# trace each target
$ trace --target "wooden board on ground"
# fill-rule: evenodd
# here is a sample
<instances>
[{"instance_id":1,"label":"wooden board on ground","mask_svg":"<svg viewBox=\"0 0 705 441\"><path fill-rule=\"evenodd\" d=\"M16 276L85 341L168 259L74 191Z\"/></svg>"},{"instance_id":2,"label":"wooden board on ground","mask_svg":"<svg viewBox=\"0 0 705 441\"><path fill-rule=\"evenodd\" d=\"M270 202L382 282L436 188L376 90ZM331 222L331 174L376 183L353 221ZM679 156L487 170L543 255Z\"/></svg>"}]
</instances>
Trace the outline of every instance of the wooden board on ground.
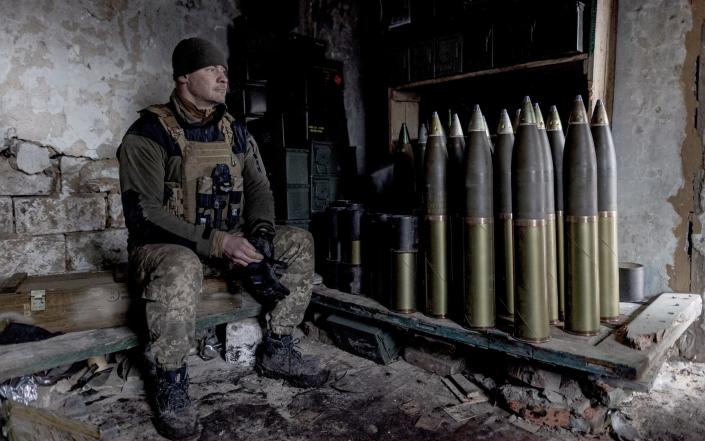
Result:
<instances>
[{"instance_id":1,"label":"wooden board on ground","mask_svg":"<svg viewBox=\"0 0 705 441\"><path fill-rule=\"evenodd\" d=\"M351 315L394 326L400 329L442 338L473 347L499 352L526 359L594 374L636 381L655 364L661 362L668 344L672 345L675 340L701 313L700 297L689 294L662 294L682 299L681 308L689 312L678 315L679 325L672 328L669 336L647 351L639 351L616 341L614 334L620 330L604 326L598 337L582 337L569 334L556 327L551 328L552 339L546 343L534 344L517 340L507 333L496 329L482 330L467 329L447 319L433 319L420 313L408 314L393 313L371 298L345 293L316 285L312 302L323 309Z\"/></svg>"},{"instance_id":2,"label":"wooden board on ground","mask_svg":"<svg viewBox=\"0 0 705 441\"><path fill-rule=\"evenodd\" d=\"M68 333L41 341L26 343L0 346L0 382L10 378L26 375L59 366L69 365L74 362L84 360L92 356L102 355L136 347L140 343L137 334L128 327L118 327ZM227 310L221 310L217 314L199 315L195 327L200 330L220 324L233 322L247 318L259 316L262 307L250 295L245 293L242 297L241 307Z\"/></svg>"},{"instance_id":3,"label":"wooden board on ground","mask_svg":"<svg viewBox=\"0 0 705 441\"><path fill-rule=\"evenodd\" d=\"M101 436L97 427L65 417L57 412L30 407L8 400L3 406L3 415L6 422L4 428L7 438L12 441L33 441L37 440L50 441L93 441L100 440Z\"/></svg>"},{"instance_id":4,"label":"wooden board on ground","mask_svg":"<svg viewBox=\"0 0 705 441\"><path fill-rule=\"evenodd\" d=\"M130 309L141 307L141 301L130 296L127 284L114 282L111 272L99 272L67 275L30 277L18 286L14 293L0 294L0 312L12 312L25 316L30 323L52 332L71 332L125 326L129 324L128 320ZM228 293L225 281L221 279L204 279L198 312L202 316L240 307L240 296Z\"/></svg>"}]
</instances>

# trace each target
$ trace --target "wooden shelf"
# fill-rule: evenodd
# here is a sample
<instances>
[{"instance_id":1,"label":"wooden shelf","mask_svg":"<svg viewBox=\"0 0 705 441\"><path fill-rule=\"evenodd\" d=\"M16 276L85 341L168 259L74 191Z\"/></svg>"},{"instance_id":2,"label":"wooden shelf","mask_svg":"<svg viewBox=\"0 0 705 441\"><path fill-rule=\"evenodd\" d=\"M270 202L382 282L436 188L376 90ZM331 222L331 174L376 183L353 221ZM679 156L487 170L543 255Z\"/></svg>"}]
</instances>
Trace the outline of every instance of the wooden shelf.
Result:
<instances>
[{"instance_id":1,"label":"wooden shelf","mask_svg":"<svg viewBox=\"0 0 705 441\"><path fill-rule=\"evenodd\" d=\"M504 73L525 71L538 68L580 62L588 59L588 53L580 54L559 58L535 61L509 66L470 72L432 79L422 80L396 86L394 90L409 90L427 86L431 86L453 82L473 78L482 77Z\"/></svg>"}]
</instances>

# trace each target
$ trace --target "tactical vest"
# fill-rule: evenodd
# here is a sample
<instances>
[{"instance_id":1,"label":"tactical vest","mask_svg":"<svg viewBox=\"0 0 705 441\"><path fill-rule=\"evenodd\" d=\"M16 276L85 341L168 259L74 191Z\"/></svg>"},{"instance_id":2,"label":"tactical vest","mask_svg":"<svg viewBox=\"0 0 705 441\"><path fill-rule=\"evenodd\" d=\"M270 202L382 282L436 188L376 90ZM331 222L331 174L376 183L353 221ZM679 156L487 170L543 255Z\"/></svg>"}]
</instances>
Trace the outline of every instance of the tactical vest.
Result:
<instances>
[{"instance_id":1,"label":"tactical vest","mask_svg":"<svg viewBox=\"0 0 705 441\"><path fill-rule=\"evenodd\" d=\"M222 230L230 230L240 222L240 215L243 204L243 179L244 153L246 140L244 134L234 134L233 129L234 119L226 112L217 125L223 136L223 141L203 142L188 140L183 129L168 105L154 105L144 109L157 116L161 124L181 150L180 180L177 173L165 173L165 207L174 214L190 223ZM235 142L241 143L242 148L235 150L243 153L234 153L233 146Z\"/></svg>"}]
</instances>

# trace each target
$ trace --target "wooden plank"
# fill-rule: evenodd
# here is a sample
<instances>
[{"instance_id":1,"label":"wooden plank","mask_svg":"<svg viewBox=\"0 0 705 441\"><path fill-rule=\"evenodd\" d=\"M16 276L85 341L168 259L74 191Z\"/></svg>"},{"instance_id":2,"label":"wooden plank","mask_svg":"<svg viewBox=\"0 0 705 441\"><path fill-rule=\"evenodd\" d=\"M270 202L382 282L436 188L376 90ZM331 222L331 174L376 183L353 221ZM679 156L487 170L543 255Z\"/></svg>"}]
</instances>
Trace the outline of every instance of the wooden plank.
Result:
<instances>
[{"instance_id":1,"label":"wooden plank","mask_svg":"<svg viewBox=\"0 0 705 441\"><path fill-rule=\"evenodd\" d=\"M391 153L398 139L402 123L406 123L409 134L413 140L417 137L419 122L420 96L414 92L389 89L388 96L389 127L388 138L388 144L389 150Z\"/></svg>"},{"instance_id":2,"label":"wooden plank","mask_svg":"<svg viewBox=\"0 0 705 441\"><path fill-rule=\"evenodd\" d=\"M434 79L422 80L398 86L395 90L405 90L441 84L461 80L504 73L521 71L582 61L588 59L588 54L579 54L570 56L552 59L533 61L515 65L489 69L465 73Z\"/></svg>"},{"instance_id":3,"label":"wooden plank","mask_svg":"<svg viewBox=\"0 0 705 441\"><path fill-rule=\"evenodd\" d=\"M591 36L590 47L590 55L587 61L587 75L589 96L587 109L590 114L597 99L601 99L609 105L612 101L613 87L610 83L614 63L613 42L615 29L612 22L614 18L615 0L596 0L593 4Z\"/></svg>"},{"instance_id":4,"label":"wooden plank","mask_svg":"<svg viewBox=\"0 0 705 441\"><path fill-rule=\"evenodd\" d=\"M636 318L626 325L625 340L631 347L640 350L645 350L653 347L666 345L671 346L682 332L677 332L683 325L687 326L700 316L702 305L702 297L696 294L664 293L659 296Z\"/></svg>"},{"instance_id":5,"label":"wooden plank","mask_svg":"<svg viewBox=\"0 0 705 441\"><path fill-rule=\"evenodd\" d=\"M418 313L406 315L391 312L372 299L340 292L322 287L314 287L313 303L329 309L385 323L401 329L443 338L477 348L495 351L548 364L570 368L594 374L635 379L644 370L648 360L645 354L634 351L623 345L624 351L611 351L607 352L592 345L589 338L570 335L552 326L552 339L546 343L535 344L519 341L506 333L496 329L491 329L482 331L467 329L449 320L434 319Z\"/></svg>"},{"instance_id":6,"label":"wooden plank","mask_svg":"<svg viewBox=\"0 0 705 441\"><path fill-rule=\"evenodd\" d=\"M11 293L16 291L20 284L22 284L28 276L27 273L14 273L13 275L7 278L0 281L0 294Z\"/></svg>"},{"instance_id":7,"label":"wooden plank","mask_svg":"<svg viewBox=\"0 0 705 441\"><path fill-rule=\"evenodd\" d=\"M4 431L8 439L12 441L34 441L38 440L49 441L96 441L101 439L100 431L96 426L68 418L60 413L31 407L12 401L7 401L3 406L3 411L5 422Z\"/></svg>"},{"instance_id":8,"label":"wooden plank","mask_svg":"<svg viewBox=\"0 0 705 441\"><path fill-rule=\"evenodd\" d=\"M53 332L69 332L123 326L127 325L131 308L140 307L141 302L130 295L127 284L114 282L110 272L74 275L70 278L51 276L33 277L22 283L16 293L0 295L0 311L17 313L26 317L35 325ZM204 314L212 313L238 307L239 297L227 293L227 284L222 279L204 279L198 310ZM31 291L43 290L45 294L45 305L43 310L33 310L30 303Z\"/></svg>"},{"instance_id":9,"label":"wooden plank","mask_svg":"<svg viewBox=\"0 0 705 441\"><path fill-rule=\"evenodd\" d=\"M84 360L92 356L102 355L132 348L138 346L139 340L134 331L126 327L118 327L69 333L41 341L28 343L0 346L0 381L52 368L58 366L68 365L74 362ZM198 331L220 324L233 322L246 318L259 316L262 307L250 295L245 293L242 297L242 307L223 311L217 314L203 315L197 319L196 326Z\"/></svg>"}]
</instances>

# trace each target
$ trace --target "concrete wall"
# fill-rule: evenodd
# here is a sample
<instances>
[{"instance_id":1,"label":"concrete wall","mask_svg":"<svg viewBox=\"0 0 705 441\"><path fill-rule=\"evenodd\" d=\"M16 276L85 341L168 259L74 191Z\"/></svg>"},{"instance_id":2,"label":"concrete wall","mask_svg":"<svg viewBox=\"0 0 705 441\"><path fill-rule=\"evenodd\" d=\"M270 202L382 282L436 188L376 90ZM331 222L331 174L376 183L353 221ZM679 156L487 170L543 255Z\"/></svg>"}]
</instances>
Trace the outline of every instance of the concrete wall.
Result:
<instances>
[{"instance_id":1,"label":"concrete wall","mask_svg":"<svg viewBox=\"0 0 705 441\"><path fill-rule=\"evenodd\" d=\"M705 239L702 234L705 200L703 189L705 110L705 55L703 39L703 26L705 22L705 3L685 0L619 0L619 7L613 118L613 130L620 169L619 191L620 227L620 255L622 259L644 263L646 267L646 295L652 295L665 291L705 293ZM690 359L705 360L705 323L701 317L678 341L679 355Z\"/></svg>"},{"instance_id":2,"label":"concrete wall","mask_svg":"<svg viewBox=\"0 0 705 441\"><path fill-rule=\"evenodd\" d=\"M152 103L166 101L173 87L171 79L171 52L176 43L184 37L200 36L225 45L229 26L240 13L237 0L82 0L71 2L51 0L4 0L0 5L0 251L0 278L18 271L40 274L95 270L126 260L126 233L120 200L116 150L124 133L137 116L137 111ZM346 62L345 106L348 113L350 139L364 150L364 116L358 90L359 76L354 66L359 55L352 40L356 27L356 8L353 1L302 1L301 32L329 42L329 56Z\"/></svg>"},{"instance_id":3,"label":"concrete wall","mask_svg":"<svg viewBox=\"0 0 705 441\"><path fill-rule=\"evenodd\" d=\"M692 268L692 238L699 236L702 211L699 201L702 176L702 139L696 129L697 118L703 126L702 114L697 115L696 64L701 48L700 39L702 22L697 3L686 0L620 0L619 5L613 121L613 129L619 165L620 255L622 259L646 264L646 294L654 294L664 291L689 291L697 289L692 283L691 273L693 269L702 271L704 267Z\"/></svg>"}]
</instances>

